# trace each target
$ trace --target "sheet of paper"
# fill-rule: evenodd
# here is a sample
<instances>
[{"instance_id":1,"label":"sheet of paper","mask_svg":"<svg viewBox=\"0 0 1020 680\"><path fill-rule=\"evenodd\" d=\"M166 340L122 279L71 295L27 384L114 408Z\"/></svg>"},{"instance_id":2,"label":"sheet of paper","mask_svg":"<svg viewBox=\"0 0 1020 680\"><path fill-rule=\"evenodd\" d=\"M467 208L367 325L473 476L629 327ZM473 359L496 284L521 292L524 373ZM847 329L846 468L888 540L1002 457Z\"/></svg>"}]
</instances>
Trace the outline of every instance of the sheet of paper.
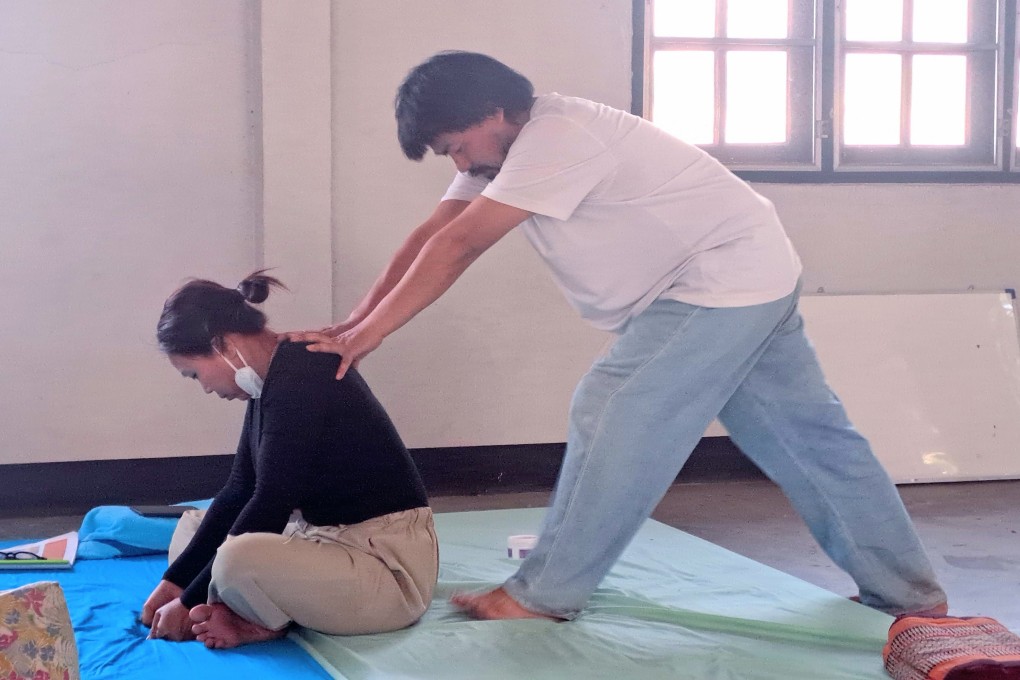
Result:
<instances>
[{"instance_id":1,"label":"sheet of paper","mask_svg":"<svg viewBox=\"0 0 1020 680\"><path fill-rule=\"evenodd\" d=\"M72 565L75 560L78 544L78 532L69 532L57 536L30 543L7 547L2 550L6 552L15 552L24 551L36 554L46 559L63 560Z\"/></svg>"}]
</instances>

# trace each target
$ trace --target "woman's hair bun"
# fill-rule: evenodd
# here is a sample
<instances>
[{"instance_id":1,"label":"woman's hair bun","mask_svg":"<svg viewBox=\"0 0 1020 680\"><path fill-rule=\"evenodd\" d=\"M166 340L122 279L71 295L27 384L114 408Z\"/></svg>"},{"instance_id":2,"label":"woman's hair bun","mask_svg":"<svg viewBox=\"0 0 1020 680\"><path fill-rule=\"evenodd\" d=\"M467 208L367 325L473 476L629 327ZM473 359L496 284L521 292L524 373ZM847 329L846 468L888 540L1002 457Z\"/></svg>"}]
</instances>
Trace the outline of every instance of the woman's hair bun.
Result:
<instances>
[{"instance_id":1,"label":"woman's hair bun","mask_svg":"<svg viewBox=\"0 0 1020 680\"><path fill-rule=\"evenodd\" d=\"M285 285L277 279L273 277L265 275L267 269L263 269L252 273L239 283L236 288L246 301L253 304L258 304L264 302L268 297L271 288L277 288L286 289Z\"/></svg>"}]
</instances>

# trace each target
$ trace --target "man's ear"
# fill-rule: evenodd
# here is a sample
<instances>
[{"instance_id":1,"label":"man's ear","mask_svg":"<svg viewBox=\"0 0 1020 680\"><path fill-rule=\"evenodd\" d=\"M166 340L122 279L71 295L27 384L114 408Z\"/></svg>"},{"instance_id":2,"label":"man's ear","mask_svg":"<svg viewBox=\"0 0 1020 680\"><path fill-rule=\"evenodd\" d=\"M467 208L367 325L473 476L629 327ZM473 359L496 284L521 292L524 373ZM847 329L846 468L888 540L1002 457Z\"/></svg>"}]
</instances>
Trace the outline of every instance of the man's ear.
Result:
<instances>
[{"instance_id":1,"label":"man's ear","mask_svg":"<svg viewBox=\"0 0 1020 680\"><path fill-rule=\"evenodd\" d=\"M228 348L226 341L222 336L212 337L211 344L214 350L221 353L226 353Z\"/></svg>"}]
</instances>

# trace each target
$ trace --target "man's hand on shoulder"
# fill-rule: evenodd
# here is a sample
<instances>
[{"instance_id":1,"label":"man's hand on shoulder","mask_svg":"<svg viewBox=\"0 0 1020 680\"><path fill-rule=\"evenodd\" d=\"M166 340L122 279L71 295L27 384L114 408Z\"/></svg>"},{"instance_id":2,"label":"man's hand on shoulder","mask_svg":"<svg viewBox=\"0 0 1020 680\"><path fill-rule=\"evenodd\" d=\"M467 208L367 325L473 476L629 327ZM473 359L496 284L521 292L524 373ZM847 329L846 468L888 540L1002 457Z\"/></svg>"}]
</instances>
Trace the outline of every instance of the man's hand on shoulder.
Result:
<instances>
[{"instance_id":1,"label":"man's hand on shoulder","mask_svg":"<svg viewBox=\"0 0 1020 680\"><path fill-rule=\"evenodd\" d=\"M320 330L319 333L334 338L350 330L358 325L359 321L349 319L331 326L326 327Z\"/></svg>"},{"instance_id":2,"label":"man's hand on shoulder","mask_svg":"<svg viewBox=\"0 0 1020 680\"><path fill-rule=\"evenodd\" d=\"M337 380L341 380L351 367L356 368L362 358L375 349L381 344L382 339L364 331L356 326L337 335L333 335L323 332L309 331L285 333L287 339L294 342L308 342L307 351L338 354L342 358L336 375Z\"/></svg>"},{"instance_id":3,"label":"man's hand on shoulder","mask_svg":"<svg viewBox=\"0 0 1020 680\"><path fill-rule=\"evenodd\" d=\"M285 339L293 342L310 341L311 337L327 336L330 338L334 338L349 330L357 325L358 321L347 319L347 320L316 330L287 331L282 334Z\"/></svg>"}]
</instances>

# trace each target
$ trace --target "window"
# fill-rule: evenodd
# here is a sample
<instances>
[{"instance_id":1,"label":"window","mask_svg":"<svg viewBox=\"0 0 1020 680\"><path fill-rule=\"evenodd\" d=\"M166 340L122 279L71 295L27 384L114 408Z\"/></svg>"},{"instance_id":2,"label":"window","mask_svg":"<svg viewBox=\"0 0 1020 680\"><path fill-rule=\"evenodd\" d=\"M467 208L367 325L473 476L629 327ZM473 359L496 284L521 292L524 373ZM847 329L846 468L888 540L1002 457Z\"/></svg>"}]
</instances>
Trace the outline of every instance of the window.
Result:
<instances>
[{"instance_id":1,"label":"window","mask_svg":"<svg viewBox=\"0 0 1020 680\"><path fill-rule=\"evenodd\" d=\"M818 154L815 130L816 93L821 91L815 82L818 65L815 13L810 3L790 3L784 0L655 0L650 7L648 110L653 121L678 136L698 145L732 166L798 166L812 163Z\"/></svg>"},{"instance_id":2,"label":"window","mask_svg":"<svg viewBox=\"0 0 1020 680\"><path fill-rule=\"evenodd\" d=\"M635 0L637 25L646 27L634 52L640 68L642 112L658 125L705 149L735 170L754 176L761 172L816 181L876 177L918 179L1020 181L1020 142L1016 133L1017 87L1017 0Z\"/></svg>"}]
</instances>

